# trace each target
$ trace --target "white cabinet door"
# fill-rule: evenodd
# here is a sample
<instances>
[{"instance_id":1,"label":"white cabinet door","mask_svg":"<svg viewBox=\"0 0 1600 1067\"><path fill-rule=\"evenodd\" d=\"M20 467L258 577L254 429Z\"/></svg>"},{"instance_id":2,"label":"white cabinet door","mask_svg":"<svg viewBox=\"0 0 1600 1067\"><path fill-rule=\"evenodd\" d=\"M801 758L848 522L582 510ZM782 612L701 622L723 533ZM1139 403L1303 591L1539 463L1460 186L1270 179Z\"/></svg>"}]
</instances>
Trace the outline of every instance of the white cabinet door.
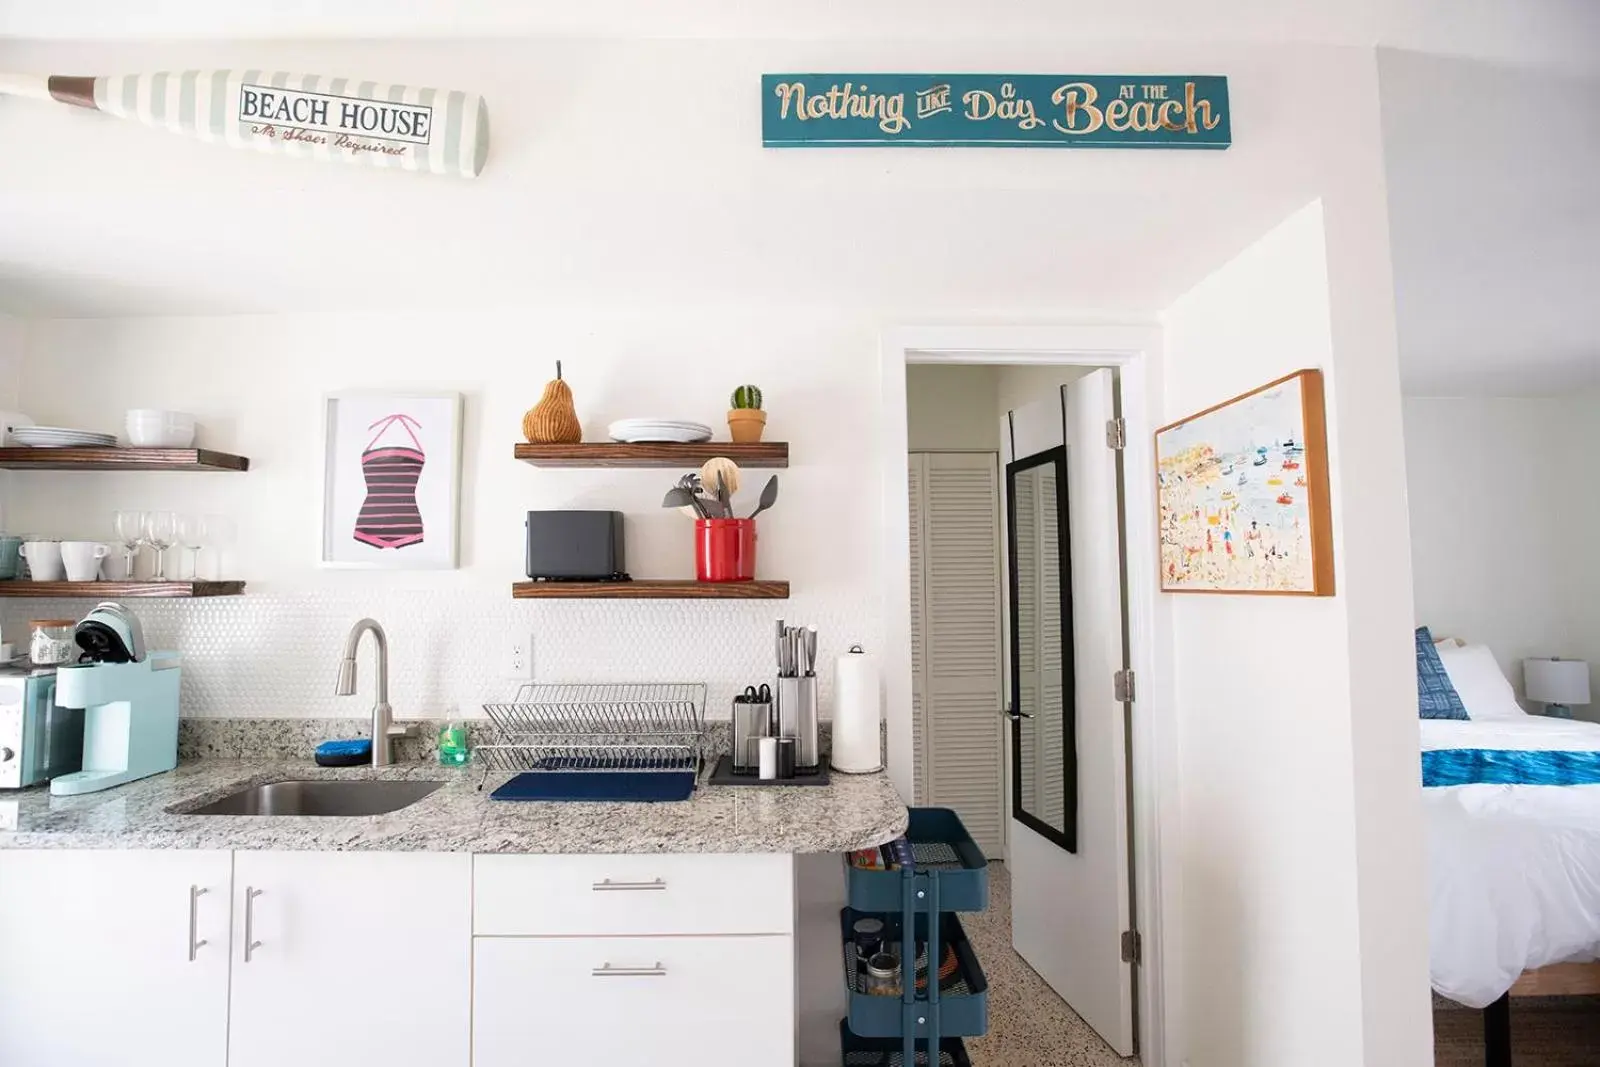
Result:
<instances>
[{"instance_id":1,"label":"white cabinet door","mask_svg":"<svg viewBox=\"0 0 1600 1067\"><path fill-rule=\"evenodd\" d=\"M475 945L474 982L473 1067L507 1067L648 1064L652 1067L778 1067L795 1063L793 938L782 936L725 936L721 937L477 938Z\"/></svg>"},{"instance_id":2,"label":"white cabinet door","mask_svg":"<svg viewBox=\"0 0 1600 1067\"><path fill-rule=\"evenodd\" d=\"M0 1064L74 1067L115 1063L124 1067L223 1067L227 1058L231 854L225 851L158 851L0 850Z\"/></svg>"},{"instance_id":3,"label":"white cabinet door","mask_svg":"<svg viewBox=\"0 0 1600 1067\"><path fill-rule=\"evenodd\" d=\"M464 854L265 852L239 851L235 856L234 930L229 1067L348 1067L352 1064L383 1064L389 1067L467 1067L470 1053L471 856Z\"/></svg>"}]
</instances>

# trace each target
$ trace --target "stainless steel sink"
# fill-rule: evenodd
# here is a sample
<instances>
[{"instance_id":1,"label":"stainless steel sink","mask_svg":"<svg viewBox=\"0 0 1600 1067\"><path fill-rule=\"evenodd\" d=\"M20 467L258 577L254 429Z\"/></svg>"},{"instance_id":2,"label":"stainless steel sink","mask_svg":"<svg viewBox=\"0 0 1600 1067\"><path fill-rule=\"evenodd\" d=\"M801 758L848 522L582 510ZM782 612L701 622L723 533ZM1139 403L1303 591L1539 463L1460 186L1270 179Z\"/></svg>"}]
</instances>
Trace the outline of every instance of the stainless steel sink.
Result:
<instances>
[{"instance_id":1,"label":"stainless steel sink","mask_svg":"<svg viewBox=\"0 0 1600 1067\"><path fill-rule=\"evenodd\" d=\"M229 795L187 813L195 815L318 816L363 816L390 813L413 804L439 789L445 783L426 781L381 781L299 780L268 783L251 787Z\"/></svg>"}]
</instances>

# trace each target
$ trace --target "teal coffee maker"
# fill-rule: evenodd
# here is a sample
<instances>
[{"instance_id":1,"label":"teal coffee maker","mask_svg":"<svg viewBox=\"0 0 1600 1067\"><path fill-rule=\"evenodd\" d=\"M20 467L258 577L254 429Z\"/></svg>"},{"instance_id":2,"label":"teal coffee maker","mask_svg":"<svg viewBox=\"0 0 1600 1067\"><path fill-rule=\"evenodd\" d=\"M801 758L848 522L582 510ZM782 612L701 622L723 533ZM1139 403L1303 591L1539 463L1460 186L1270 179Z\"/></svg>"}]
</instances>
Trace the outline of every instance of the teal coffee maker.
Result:
<instances>
[{"instance_id":1,"label":"teal coffee maker","mask_svg":"<svg viewBox=\"0 0 1600 1067\"><path fill-rule=\"evenodd\" d=\"M80 663L57 668L55 702L63 708L83 708L83 769L51 779L50 790L53 795L76 795L98 791L173 769L177 762L180 662L177 652L147 652L139 619L121 605L109 602L97 605L75 628L75 641L84 652Z\"/></svg>"}]
</instances>

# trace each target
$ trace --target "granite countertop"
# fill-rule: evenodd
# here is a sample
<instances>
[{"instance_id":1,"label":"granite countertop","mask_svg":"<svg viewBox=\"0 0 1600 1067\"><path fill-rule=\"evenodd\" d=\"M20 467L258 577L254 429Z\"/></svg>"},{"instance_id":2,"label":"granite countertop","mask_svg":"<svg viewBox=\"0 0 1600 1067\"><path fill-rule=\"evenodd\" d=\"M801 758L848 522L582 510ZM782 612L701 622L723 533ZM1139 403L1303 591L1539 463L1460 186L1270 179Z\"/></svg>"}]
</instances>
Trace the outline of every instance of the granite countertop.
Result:
<instances>
[{"instance_id":1,"label":"granite countertop","mask_svg":"<svg viewBox=\"0 0 1600 1067\"><path fill-rule=\"evenodd\" d=\"M171 772L90 795L54 797L42 786L0 796L0 848L65 848L355 850L497 853L838 853L887 842L905 831L907 808L884 773L833 776L827 787L699 787L689 801L672 803L570 803L490 801L487 794L509 776L492 773L481 792L482 768L450 768L428 763L406 763L384 768L322 769L304 759L187 759ZM243 788L272 781L314 779L443 781L443 787L409 806L385 815L348 817L191 815L183 813Z\"/></svg>"}]
</instances>

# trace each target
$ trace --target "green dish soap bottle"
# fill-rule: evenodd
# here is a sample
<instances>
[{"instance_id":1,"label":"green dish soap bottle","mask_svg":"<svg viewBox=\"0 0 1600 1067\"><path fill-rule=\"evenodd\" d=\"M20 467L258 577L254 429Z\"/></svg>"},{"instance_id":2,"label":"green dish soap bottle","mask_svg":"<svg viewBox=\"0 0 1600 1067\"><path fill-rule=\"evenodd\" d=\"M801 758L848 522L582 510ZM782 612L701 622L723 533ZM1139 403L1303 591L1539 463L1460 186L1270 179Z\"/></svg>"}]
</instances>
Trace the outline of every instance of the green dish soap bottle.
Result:
<instances>
[{"instance_id":1,"label":"green dish soap bottle","mask_svg":"<svg viewBox=\"0 0 1600 1067\"><path fill-rule=\"evenodd\" d=\"M438 759L440 764L446 766L462 766L468 763L470 756L465 725L460 721L451 717L439 731L438 740Z\"/></svg>"}]
</instances>

